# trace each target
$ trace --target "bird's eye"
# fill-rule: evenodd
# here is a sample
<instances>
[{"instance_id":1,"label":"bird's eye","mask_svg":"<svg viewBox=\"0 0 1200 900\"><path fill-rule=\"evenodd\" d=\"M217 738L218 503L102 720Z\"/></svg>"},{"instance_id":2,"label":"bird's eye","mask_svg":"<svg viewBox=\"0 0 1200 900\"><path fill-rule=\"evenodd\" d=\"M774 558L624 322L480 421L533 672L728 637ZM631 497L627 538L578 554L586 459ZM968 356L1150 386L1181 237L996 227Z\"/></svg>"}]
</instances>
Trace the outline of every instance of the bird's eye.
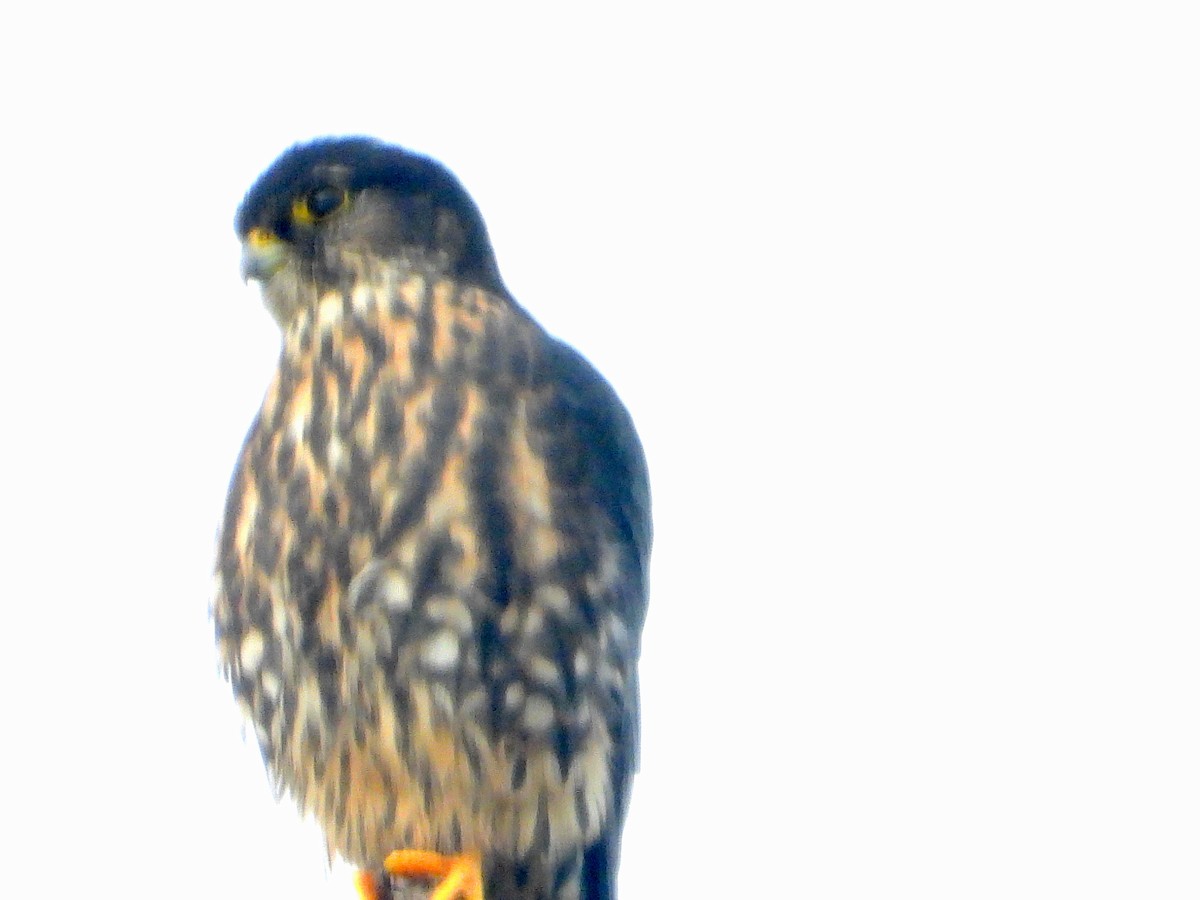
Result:
<instances>
[{"instance_id":1,"label":"bird's eye","mask_svg":"<svg viewBox=\"0 0 1200 900\"><path fill-rule=\"evenodd\" d=\"M292 210L294 219L300 223L310 224L325 218L340 209L346 202L348 198L347 191L343 188L331 186L321 186L310 191L294 201Z\"/></svg>"}]
</instances>

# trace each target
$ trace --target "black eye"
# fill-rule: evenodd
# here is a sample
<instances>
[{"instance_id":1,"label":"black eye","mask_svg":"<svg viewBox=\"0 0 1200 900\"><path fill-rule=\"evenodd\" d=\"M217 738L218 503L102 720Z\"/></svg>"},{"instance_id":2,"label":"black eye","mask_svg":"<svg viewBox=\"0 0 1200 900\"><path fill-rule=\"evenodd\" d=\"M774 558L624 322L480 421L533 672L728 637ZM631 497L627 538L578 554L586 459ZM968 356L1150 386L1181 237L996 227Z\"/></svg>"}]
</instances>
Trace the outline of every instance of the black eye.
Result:
<instances>
[{"instance_id":1,"label":"black eye","mask_svg":"<svg viewBox=\"0 0 1200 900\"><path fill-rule=\"evenodd\" d=\"M342 188L331 186L320 186L297 198L293 204L293 215L298 222L311 223L327 217L342 207L347 200L347 192Z\"/></svg>"}]
</instances>

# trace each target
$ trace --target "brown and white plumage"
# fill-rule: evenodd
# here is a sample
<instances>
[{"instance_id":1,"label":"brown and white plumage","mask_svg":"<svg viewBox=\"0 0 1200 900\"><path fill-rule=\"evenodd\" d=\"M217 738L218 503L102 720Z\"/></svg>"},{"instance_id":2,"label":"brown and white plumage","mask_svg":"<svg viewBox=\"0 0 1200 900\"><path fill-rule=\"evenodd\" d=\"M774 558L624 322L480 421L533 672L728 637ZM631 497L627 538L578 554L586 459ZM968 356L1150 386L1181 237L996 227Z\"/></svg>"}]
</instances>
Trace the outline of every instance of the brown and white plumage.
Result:
<instances>
[{"instance_id":1,"label":"brown and white plumage","mask_svg":"<svg viewBox=\"0 0 1200 900\"><path fill-rule=\"evenodd\" d=\"M500 279L479 213L453 177L430 159L360 138L315 142L290 149L252 188L237 216L249 276L262 279L266 299L284 333L278 369L237 463L219 546L219 590L214 609L221 658L279 787L322 825L331 850L364 868L378 870L389 852L401 847L482 855L487 898L610 898L637 740L637 663L651 531L646 469L632 422L609 386L578 354L545 333L509 296Z\"/></svg>"}]
</instances>

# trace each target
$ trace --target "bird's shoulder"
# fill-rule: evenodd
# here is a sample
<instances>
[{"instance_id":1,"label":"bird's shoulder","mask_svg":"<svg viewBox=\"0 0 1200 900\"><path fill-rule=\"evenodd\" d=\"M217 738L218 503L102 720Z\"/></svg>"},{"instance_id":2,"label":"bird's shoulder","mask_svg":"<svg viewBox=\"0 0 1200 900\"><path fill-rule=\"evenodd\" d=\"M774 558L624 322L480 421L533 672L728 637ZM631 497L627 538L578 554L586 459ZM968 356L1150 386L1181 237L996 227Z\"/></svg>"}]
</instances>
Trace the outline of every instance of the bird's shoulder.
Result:
<instances>
[{"instance_id":1,"label":"bird's shoulder","mask_svg":"<svg viewBox=\"0 0 1200 900\"><path fill-rule=\"evenodd\" d=\"M599 500L621 525L624 537L636 547L641 560L648 557L651 540L650 495L647 465L642 445L630 414L612 386L580 352L562 341L547 335L541 356L540 383L550 386L544 401L543 412L549 422L558 423L553 432L559 436L559 443L571 443L582 453L583 474L591 482Z\"/></svg>"}]
</instances>

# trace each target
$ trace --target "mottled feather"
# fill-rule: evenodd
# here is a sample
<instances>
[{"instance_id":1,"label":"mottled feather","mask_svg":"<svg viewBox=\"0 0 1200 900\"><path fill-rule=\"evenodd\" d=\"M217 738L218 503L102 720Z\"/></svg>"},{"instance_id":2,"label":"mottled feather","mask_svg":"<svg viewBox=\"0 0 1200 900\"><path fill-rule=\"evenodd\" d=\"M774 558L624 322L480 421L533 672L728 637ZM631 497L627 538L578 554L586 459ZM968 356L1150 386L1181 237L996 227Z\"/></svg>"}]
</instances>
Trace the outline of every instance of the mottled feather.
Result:
<instances>
[{"instance_id":1,"label":"mottled feather","mask_svg":"<svg viewBox=\"0 0 1200 900\"><path fill-rule=\"evenodd\" d=\"M403 847L483 853L488 900L605 899L613 897L619 840L637 753L637 660L646 600L651 537L648 478L632 420L610 387L579 354L546 334L510 297L500 278L481 217L454 177L429 159L361 138L294 147L253 186L238 214L237 230L251 251L270 241L269 268L260 253L251 266L284 333L279 366L236 465L220 540L215 617L221 660L278 785L324 828L330 849L363 868L379 869L388 852Z\"/></svg>"}]
</instances>

